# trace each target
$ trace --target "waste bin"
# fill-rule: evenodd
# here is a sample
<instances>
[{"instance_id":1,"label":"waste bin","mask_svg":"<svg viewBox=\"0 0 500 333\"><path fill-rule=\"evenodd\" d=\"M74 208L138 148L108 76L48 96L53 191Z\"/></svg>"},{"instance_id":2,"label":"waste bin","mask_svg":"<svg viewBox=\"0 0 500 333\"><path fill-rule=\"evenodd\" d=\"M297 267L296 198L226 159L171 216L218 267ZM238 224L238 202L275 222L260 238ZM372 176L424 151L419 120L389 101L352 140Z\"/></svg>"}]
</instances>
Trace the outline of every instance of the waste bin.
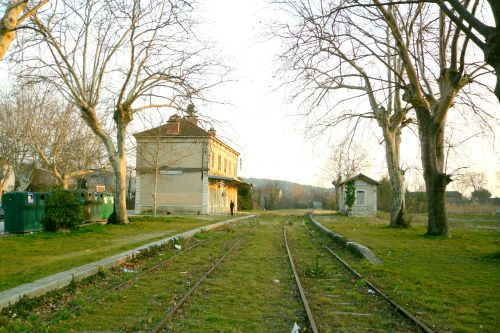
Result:
<instances>
[{"instance_id":1,"label":"waste bin","mask_svg":"<svg viewBox=\"0 0 500 333\"><path fill-rule=\"evenodd\" d=\"M102 193L97 192L93 192L93 196L92 201L93 201L92 214L92 220L95 221L101 222L102 216L102 208L103 198Z\"/></svg>"},{"instance_id":2,"label":"waste bin","mask_svg":"<svg viewBox=\"0 0 500 333\"><path fill-rule=\"evenodd\" d=\"M106 220L110 217L113 212L114 208L114 197L112 193L109 193L105 192L101 194L103 195L102 209L102 218Z\"/></svg>"},{"instance_id":3,"label":"waste bin","mask_svg":"<svg viewBox=\"0 0 500 333\"><path fill-rule=\"evenodd\" d=\"M5 232L14 233L20 233L43 230L43 225L37 221L36 215L37 205L37 198L33 192L10 192L2 194L2 207L4 210L4 228Z\"/></svg>"},{"instance_id":4,"label":"waste bin","mask_svg":"<svg viewBox=\"0 0 500 333\"><path fill-rule=\"evenodd\" d=\"M88 222L89 221L93 221L93 212L94 214L93 207L94 204L93 199L93 193L87 190L83 189L79 189L75 191L76 198L79 204L83 206L84 216L84 220Z\"/></svg>"},{"instance_id":5,"label":"waste bin","mask_svg":"<svg viewBox=\"0 0 500 333\"><path fill-rule=\"evenodd\" d=\"M37 202L36 215L35 213L37 223L42 224L42 219L45 214L46 210L46 201L49 195L49 193L45 192L34 192L35 198L36 204Z\"/></svg>"}]
</instances>

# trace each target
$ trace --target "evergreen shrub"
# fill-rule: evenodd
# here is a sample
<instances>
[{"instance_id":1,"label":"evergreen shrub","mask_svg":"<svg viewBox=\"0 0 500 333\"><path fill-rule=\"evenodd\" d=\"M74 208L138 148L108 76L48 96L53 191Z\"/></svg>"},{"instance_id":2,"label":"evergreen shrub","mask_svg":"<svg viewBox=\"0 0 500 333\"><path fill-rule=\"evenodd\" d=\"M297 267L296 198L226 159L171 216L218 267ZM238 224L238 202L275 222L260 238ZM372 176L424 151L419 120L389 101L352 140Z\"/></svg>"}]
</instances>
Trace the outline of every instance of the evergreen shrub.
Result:
<instances>
[{"instance_id":1,"label":"evergreen shrub","mask_svg":"<svg viewBox=\"0 0 500 333\"><path fill-rule=\"evenodd\" d=\"M60 229L74 229L79 224L83 223L84 217L83 207L79 204L73 194L69 191L58 189L51 192L50 196L46 199L46 211L42 221L45 230L54 232Z\"/></svg>"}]
</instances>

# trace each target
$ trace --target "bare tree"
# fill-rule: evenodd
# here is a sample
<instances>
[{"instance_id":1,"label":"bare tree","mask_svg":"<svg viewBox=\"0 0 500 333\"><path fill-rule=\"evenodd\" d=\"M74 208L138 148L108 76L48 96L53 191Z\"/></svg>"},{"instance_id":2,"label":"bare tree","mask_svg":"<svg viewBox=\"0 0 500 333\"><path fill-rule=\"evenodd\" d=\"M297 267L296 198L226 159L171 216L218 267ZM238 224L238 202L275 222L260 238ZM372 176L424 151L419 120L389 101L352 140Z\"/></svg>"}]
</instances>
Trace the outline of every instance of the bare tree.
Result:
<instances>
[{"instance_id":1,"label":"bare tree","mask_svg":"<svg viewBox=\"0 0 500 333\"><path fill-rule=\"evenodd\" d=\"M101 141L96 138L86 125L79 121L77 111L71 103L62 100L56 95L50 92L50 87L45 88L40 85L27 85L18 94L18 109L22 109L23 113L27 114L30 120L28 130L26 134L26 143L33 147L38 156L42 166L41 170L52 175L60 186L67 189L71 180L79 178L102 169L106 166L105 151Z\"/></svg>"},{"instance_id":2,"label":"bare tree","mask_svg":"<svg viewBox=\"0 0 500 333\"><path fill-rule=\"evenodd\" d=\"M386 143L386 155L392 152L392 146L399 142L400 129L407 124L406 114L410 109L414 110L417 120L422 162L428 198L428 235L449 235L449 227L447 222L444 195L446 187L452 178L445 171L444 146L444 136L448 111L459 103L464 105L463 110L469 108L475 116L484 120L489 115L475 106L474 97L480 95L471 88L467 94L458 94L472 83L477 83L476 89L483 91L479 77L490 72L481 62L470 61L467 52L469 41L444 15L432 10L430 5L420 2L387 3L375 0L369 2L340 0L332 2L296 1L285 1L302 23L299 29L286 29L295 41L290 52L297 60L290 62L290 67L302 74L322 92L313 96L315 101L326 96L328 92L341 89L360 90L369 97L373 115L383 130ZM324 54L320 58L308 56L304 62L296 50L298 45L307 44L316 40L317 48L309 48L310 54ZM317 80L318 76L309 73L325 62L328 66L319 68L326 80ZM380 98L373 103L369 91L385 92L385 98ZM396 130L394 138L386 137L384 119L389 121L389 129ZM357 95L339 96L340 103L354 99ZM334 119L343 120L354 115L352 111ZM337 32L318 39L316 31L323 37L326 30ZM399 149L392 160L399 162ZM321 14L310 15L311 7ZM392 183L391 163L387 162ZM343 60L332 63L331 57ZM384 81L381 73L389 73ZM310 22L327 21L321 25ZM352 83L352 78L358 79L357 85ZM395 169L402 175L402 171L398 165ZM361 60L353 65L351 59ZM394 114L387 114L392 107ZM355 68L346 71L347 66ZM367 78L373 83L369 86Z\"/></svg>"},{"instance_id":3,"label":"bare tree","mask_svg":"<svg viewBox=\"0 0 500 333\"><path fill-rule=\"evenodd\" d=\"M50 91L50 87L45 88L41 85L26 85L8 93L12 98L4 100L4 110L10 110L4 115L9 118L1 127L11 136L10 143L11 147L6 149L29 152L35 160L36 168L53 176L60 186L67 189L71 180L91 173L105 164L104 148L86 126L80 122L73 106L67 102L62 101L58 95ZM29 164L27 160L17 162L21 165ZM15 124L23 124L22 128L17 127L11 128ZM25 160L27 155L22 155Z\"/></svg>"},{"instance_id":4,"label":"bare tree","mask_svg":"<svg viewBox=\"0 0 500 333\"><path fill-rule=\"evenodd\" d=\"M9 183L12 178L14 174L14 172L13 168L11 164L8 160L0 159L0 202L1 200L1 195L6 191L12 190L9 185Z\"/></svg>"},{"instance_id":5,"label":"bare tree","mask_svg":"<svg viewBox=\"0 0 500 333\"><path fill-rule=\"evenodd\" d=\"M7 167L9 171L14 173L15 181L15 189L18 191L24 191L30 184L34 169L38 163L37 156L32 146L26 143L26 134L29 128L31 119L18 109L16 105L16 99L14 95L9 92L2 92L0 95L0 158Z\"/></svg>"},{"instance_id":6,"label":"bare tree","mask_svg":"<svg viewBox=\"0 0 500 333\"><path fill-rule=\"evenodd\" d=\"M205 47L197 40L192 28L193 24L191 17L193 8L188 2L180 0L172 1L151 0L146 2L137 0L84 1L72 0L63 0L53 4L49 11L30 16L45 43L40 53L23 55L29 64L28 68L36 80L42 78L57 84L71 102L79 109L81 117L105 146L115 175L115 210L117 223L128 223L126 205L126 151L125 142L128 126L136 113L153 108L181 108L186 101L200 94L203 83L200 75L207 66L212 64L210 59L199 55ZM112 120L111 130L107 126L108 120ZM30 42L25 42L26 47L30 46ZM41 42L34 38L33 43Z\"/></svg>"},{"instance_id":7,"label":"bare tree","mask_svg":"<svg viewBox=\"0 0 500 333\"><path fill-rule=\"evenodd\" d=\"M495 69L497 80L495 91L495 95L500 103L500 10L500 2L497 0L488 0L489 5L495 21L495 26L491 26L485 23L483 19L477 15L479 2L478 1L442 0L429 0L429 2L437 3L444 14L448 16L453 23L475 44L483 51L485 62L490 65Z\"/></svg>"},{"instance_id":8,"label":"bare tree","mask_svg":"<svg viewBox=\"0 0 500 333\"><path fill-rule=\"evenodd\" d=\"M348 138L333 147L333 149L325 167L326 171L333 180L335 185L362 172L371 165L369 159L368 152L363 147L356 143L351 142Z\"/></svg>"},{"instance_id":9,"label":"bare tree","mask_svg":"<svg viewBox=\"0 0 500 333\"><path fill-rule=\"evenodd\" d=\"M405 186L404 171L400 165L401 130L412 121L408 116L410 109L402 100L404 80L404 67L395 46L395 42L387 26L373 22L367 14L354 8L340 11L336 10L337 5L341 6L344 2L340 1L329 3L322 1L289 0L277 2L286 5L285 7L295 20L294 24L286 23L280 26L278 34L288 41L288 48L282 56L285 64L285 70L295 73L291 81L295 84L300 83L297 96L303 97L308 101L310 111L305 114L310 117L313 113L319 113L317 106L321 105L327 111L316 117L320 120L313 126L324 128L337 126L345 122L354 122L354 127L359 126L362 119L374 119L382 131L385 144L386 161L391 183L391 212L390 227L407 227L408 222L405 216ZM351 106L353 101L365 100L369 107L356 110ZM407 14L407 29L411 30L415 20ZM347 171L337 166L341 175ZM342 160L342 156L336 156L336 161Z\"/></svg>"},{"instance_id":10,"label":"bare tree","mask_svg":"<svg viewBox=\"0 0 500 333\"><path fill-rule=\"evenodd\" d=\"M29 7L29 0L11 0L5 2L1 0L0 5L5 8L3 16L0 21L0 60L2 60L10 45L14 39L16 31L22 23L24 21L32 15L41 7L49 1L47 0L42 0L32 8Z\"/></svg>"},{"instance_id":11,"label":"bare tree","mask_svg":"<svg viewBox=\"0 0 500 333\"><path fill-rule=\"evenodd\" d=\"M486 176L483 172L479 172L469 171L471 172L467 172L464 176L464 180L468 186L468 188L472 188L473 191L479 191L486 188L486 187L488 183Z\"/></svg>"},{"instance_id":12,"label":"bare tree","mask_svg":"<svg viewBox=\"0 0 500 333\"><path fill-rule=\"evenodd\" d=\"M452 180L445 170L444 138L448 113L456 103L460 102L459 93L467 86L475 82L475 78L488 72L482 64L467 61L467 50L469 38L464 36L442 13L436 13L429 9L428 5L421 3L402 7L398 5L384 4L379 0L372 0L376 7L358 7L371 15L373 19L386 24L389 29L405 70L405 76L402 99L411 105L416 112L423 170L428 202L428 223L427 234L449 236L450 234L445 205L445 188ZM401 12L411 12L416 23L413 30L407 30L407 20ZM480 113L468 99L470 108L475 112ZM471 98L471 92L464 99Z\"/></svg>"}]
</instances>

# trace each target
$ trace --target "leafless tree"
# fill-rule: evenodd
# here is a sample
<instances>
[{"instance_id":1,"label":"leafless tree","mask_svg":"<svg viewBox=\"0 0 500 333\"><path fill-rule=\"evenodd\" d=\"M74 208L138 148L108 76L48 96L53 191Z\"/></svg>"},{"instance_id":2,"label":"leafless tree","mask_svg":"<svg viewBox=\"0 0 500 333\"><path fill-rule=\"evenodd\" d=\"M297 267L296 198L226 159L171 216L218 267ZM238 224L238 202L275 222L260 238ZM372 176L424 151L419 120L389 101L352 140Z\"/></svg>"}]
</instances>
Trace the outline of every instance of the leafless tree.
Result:
<instances>
[{"instance_id":1,"label":"leafless tree","mask_svg":"<svg viewBox=\"0 0 500 333\"><path fill-rule=\"evenodd\" d=\"M60 186L67 189L71 180L83 177L96 171L105 168L106 164L105 151L101 141L96 138L87 126L79 121L77 111L71 103L61 100L60 96L50 92L50 87L45 88L40 85L29 85L22 88L17 98L19 110L30 118L28 130L26 134L27 144L33 147L39 158L41 166L41 170L52 175Z\"/></svg>"},{"instance_id":2,"label":"leafless tree","mask_svg":"<svg viewBox=\"0 0 500 333\"><path fill-rule=\"evenodd\" d=\"M12 190L9 185L9 181L13 178L14 172L11 164L8 160L2 159L0 159L0 203L1 201L1 195L6 191Z\"/></svg>"},{"instance_id":3,"label":"leafless tree","mask_svg":"<svg viewBox=\"0 0 500 333\"><path fill-rule=\"evenodd\" d=\"M405 186L404 171L400 165L401 130L412 121L407 115L411 108L401 100L405 75L403 65L395 46L395 42L387 26L375 22L365 13L356 9L336 11L335 6L342 5L343 1L329 3L322 1L287 0L277 2L284 5L295 21L285 23L279 27L278 34L286 40L289 47L282 56L285 64L284 69L295 74L292 78L294 85L300 81L297 97L305 98L309 103L307 115L317 114L320 106L327 110L315 118L320 119L313 126L326 127L334 127L346 122L354 122L355 126L359 125L362 119L374 119L382 131L385 144L386 158L391 184L391 212L390 227L408 227L405 211ZM367 107L363 109L354 109L353 102L366 101ZM411 29L414 22L409 15L407 29ZM341 175L349 170L338 168ZM339 152L349 152L342 147ZM341 160L342 156L335 156L336 160ZM351 162L354 160L343 157Z\"/></svg>"},{"instance_id":4,"label":"leafless tree","mask_svg":"<svg viewBox=\"0 0 500 333\"><path fill-rule=\"evenodd\" d=\"M444 14L448 16L453 23L475 44L483 51L485 62L490 65L495 69L497 80L495 91L495 95L500 103L500 10L500 1L496 0L487 0L494 18L495 26L491 26L485 23L483 19L478 14L478 7L481 2L468 0L464 1L456 0L427 0L430 2L437 3Z\"/></svg>"},{"instance_id":5,"label":"leafless tree","mask_svg":"<svg viewBox=\"0 0 500 333\"><path fill-rule=\"evenodd\" d=\"M363 147L358 144L346 139L333 147L333 149L325 167L326 171L329 175L329 178L334 180L334 185L335 185L362 172L370 166L369 154Z\"/></svg>"},{"instance_id":6,"label":"leafless tree","mask_svg":"<svg viewBox=\"0 0 500 333\"><path fill-rule=\"evenodd\" d=\"M11 0L7 1L0 1L0 8L4 7L4 14L0 21L0 60L2 60L10 45L14 39L16 31L23 22L37 11L41 7L49 1L47 0L42 0L33 7L29 7L29 0Z\"/></svg>"},{"instance_id":7,"label":"leafless tree","mask_svg":"<svg viewBox=\"0 0 500 333\"><path fill-rule=\"evenodd\" d=\"M29 64L27 68L33 79L43 79L59 86L67 98L79 109L81 117L105 146L115 175L115 210L117 223L127 223L128 218L126 207L126 155L125 142L128 126L136 113L153 108L181 108L189 100L201 94L201 87L206 87L200 75L213 61L201 54L205 47L196 37L193 29L192 4L182 0L167 1L155 0L146 1L132 0L88 1L63 0L53 3L50 8L30 17L40 34L23 41L23 45L30 47L30 40L41 49L36 53L24 52L24 59ZM41 36L45 43L41 45L36 36ZM111 129L106 126L111 119Z\"/></svg>"},{"instance_id":8,"label":"leafless tree","mask_svg":"<svg viewBox=\"0 0 500 333\"><path fill-rule=\"evenodd\" d=\"M78 116L73 106L63 100L48 87L40 85L26 85L8 93L11 97L4 100L2 109L7 111L4 115L8 119L0 126L10 137L10 150L30 152L30 155L23 154L23 159L17 163L23 165L29 164L27 157L32 155L35 162L36 168L53 176L61 187L67 189L70 181L91 173L105 165L105 153L102 145L84 124L78 121ZM24 124L21 128L13 125Z\"/></svg>"},{"instance_id":9,"label":"leafless tree","mask_svg":"<svg viewBox=\"0 0 500 333\"><path fill-rule=\"evenodd\" d=\"M432 9L430 5L420 2L385 3L379 0L365 1L352 1L340 0L332 2L292 2L308 9L313 4L323 12L320 18L329 20L327 25L310 28L309 21L314 20L315 16L302 15L304 23L296 38L296 44L306 43L313 39L307 35L300 35L314 29L333 29L339 26L337 34L342 42L337 49L341 50L350 49L361 37L368 38L364 45L368 52L357 46L351 54L364 60L359 66L364 71L372 70L392 73L392 79L388 76L385 84L364 88L363 92L376 91L392 85L395 89L390 93L386 93L386 101L392 96L404 103L400 109L404 113L396 113L387 119L394 120L403 117L403 121L394 123L400 127L406 123L405 115L408 109L414 109L417 120L423 170L428 196L428 235L449 235L449 228L446 216L444 195L447 184L451 181L450 175L446 174L444 167L444 136L448 111L459 103L463 103L479 118L487 118L488 114L475 107L473 100L475 92L471 86L467 94L460 94L463 90L474 82L481 88L479 77L490 72L483 63L469 60L467 49L470 39L463 35L445 15ZM346 72L345 68L350 59L339 54L331 55L344 60L335 66L329 66L322 71L328 74L339 69L344 70L344 76L336 76L322 90L326 91L347 87L354 89L347 79L360 76L361 71ZM306 73L309 68L316 68L319 61L305 62L307 67L300 62L291 64ZM330 40L320 40L320 46L328 52L332 48ZM389 62L389 58L379 55L380 49L396 56L394 61ZM367 74L370 79L375 76L380 83L382 75ZM373 115L381 112L371 104ZM378 101L378 109L388 108ZM384 43L379 42L385 36L388 42ZM388 141L384 135L386 142L386 152L391 152L387 147ZM330 60L328 53L323 58ZM352 94L344 99L353 99ZM331 89L325 89L330 86L336 87Z\"/></svg>"},{"instance_id":10,"label":"leafless tree","mask_svg":"<svg viewBox=\"0 0 500 333\"><path fill-rule=\"evenodd\" d=\"M486 188L488 183L486 176L483 172L479 172L469 171L471 172L467 172L464 176L464 180L465 182L468 186L468 188L472 188L473 191L479 191Z\"/></svg>"},{"instance_id":11,"label":"leafless tree","mask_svg":"<svg viewBox=\"0 0 500 333\"><path fill-rule=\"evenodd\" d=\"M15 179L15 189L18 191L24 191L30 184L34 169L38 163L36 154L32 146L26 143L26 137L30 124L30 118L25 116L16 106L16 98L9 92L2 91L0 95L0 158L8 170L8 173L13 172Z\"/></svg>"},{"instance_id":12,"label":"leafless tree","mask_svg":"<svg viewBox=\"0 0 500 333\"><path fill-rule=\"evenodd\" d=\"M444 141L447 115L456 103L460 102L460 93L480 76L488 73L483 64L469 61L467 52L469 38L463 35L443 13L436 13L429 9L428 5L420 3L402 7L398 5L385 5L379 0L372 0L376 7L367 9L375 19L386 23L390 30L406 73L403 100L410 104L415 111L418 124L418 131L421 150L421 156L428 201L428 223L427 234L450 236L449 227L447 220L444 194L451 177L445 171ZM413 13L416 22L413 30L406 29L407 19L402 17L401 11ZM479 112L471 102L469 105L474 112ZM472 92L467 95L462 95L464 99L470 98Z\"/></svg>"}]
</instances>

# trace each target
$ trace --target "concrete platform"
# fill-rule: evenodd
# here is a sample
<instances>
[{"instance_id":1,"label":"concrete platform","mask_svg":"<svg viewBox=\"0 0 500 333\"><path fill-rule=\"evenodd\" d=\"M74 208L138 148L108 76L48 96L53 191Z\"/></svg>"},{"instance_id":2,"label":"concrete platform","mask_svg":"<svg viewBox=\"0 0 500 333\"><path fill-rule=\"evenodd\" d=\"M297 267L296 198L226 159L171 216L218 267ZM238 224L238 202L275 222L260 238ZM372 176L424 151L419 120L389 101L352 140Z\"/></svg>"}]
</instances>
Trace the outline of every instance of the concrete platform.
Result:
<instances>
[{"instance_id":1,"label":"concrete platform","mask_svg":"<svg viewBox=\"0 0 500 333\"><path fill-rule=\"evenodd\" d=\"M192 237L196 234L205 231L217 229L225 225L235 223L242 220L254 217L256 215L248 215L250 216L239 217L198 228L194 229L172 236L129 250L101 260L78 267L37 280L31 283L27 283L5 291L0 292L0 309L7 307L16 303L23 297L31 298L41 296L48 292L65 287L73 280L78 281L95 274L101 269L108 269L113 267L117 267L141 253L146 252L153 248L167 244L175 240L187 239Z\"/></svg>"},{"instance_id":2,"label":"concrete platform","mask_svg":"<svg viewBox=\"0 0 500 333\"><path fill-rule=\"evenodd\" d=\"M329 235L335 242L344 247L353 254L359 257L363 258L367 260L373 264L381 264L384 262L378 258L370 249L363 245L352 241L339 234L336 233L327 228L313 218L312 215L309 215L310 221L314 224L323 232Z\"/></svg>"}]
</instances>

